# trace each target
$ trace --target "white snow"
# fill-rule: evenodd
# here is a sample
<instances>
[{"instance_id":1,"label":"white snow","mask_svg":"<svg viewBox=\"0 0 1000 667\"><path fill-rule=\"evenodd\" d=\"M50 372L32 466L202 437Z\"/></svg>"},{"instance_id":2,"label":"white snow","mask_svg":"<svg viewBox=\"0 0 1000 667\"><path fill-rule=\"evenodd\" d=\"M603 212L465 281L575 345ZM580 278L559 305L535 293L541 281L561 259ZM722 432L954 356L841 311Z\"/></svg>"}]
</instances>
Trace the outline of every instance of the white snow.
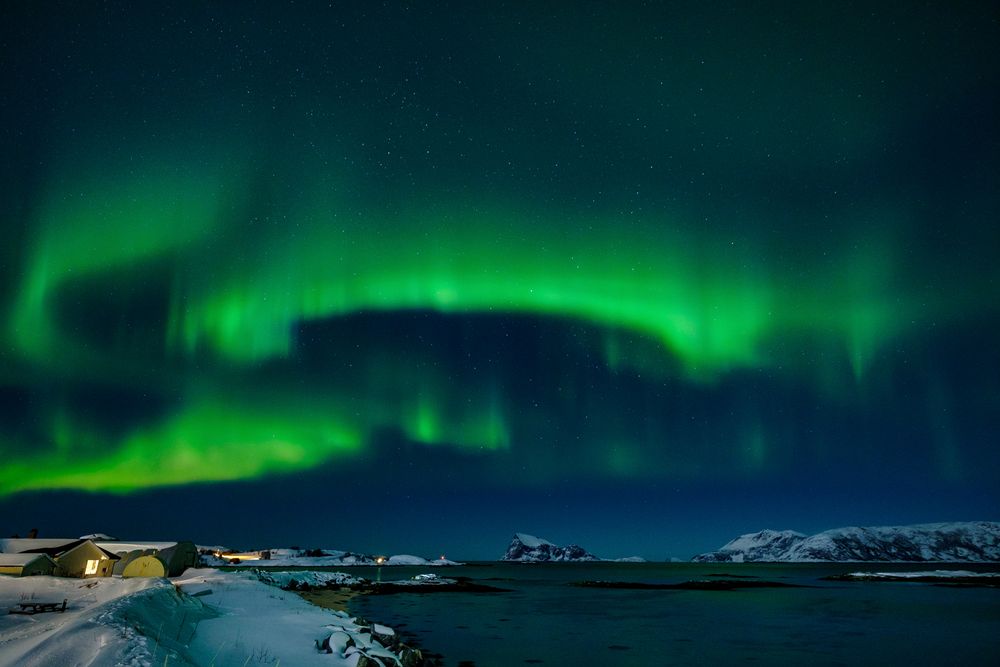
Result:
<instances>
[{"instance_id":1,"label":"white snow","mask_svg":"<svg viewBox=\"0 0 1000 667\"><path fill-rule=\"evenodd\" d=\"M394 555L389 558L387 562L388 565L411 565L420 566L427 565L428 561L422 557L403 554L405 555Z\"/></svg>"},{"instance_id":2,"label":"white snow","mask_svg":"<svg viewBox=\"0 0 1000 667\"><path fill-rule=\"evenodd\" d=\"M904 562L936 561L941 562L992 562L1000 560L1000 524L992 522L956 522L904 526L848 527L838 528L807 536L791 531L776 531L766 530L741 536L724 545L720 550L694 557L696 561L735 561L741 556L744 561L783 562L863 562L867 561Z\"/></svg>"},{"instance_id":3,"label":"white snow","mask_svg":"<svg viewBox=\"0 0 1000 667\"><path fill-rule=\"evenodd\" d=\"M102 541L115 541L117 538L111 536L103 533L92 533L94 534L83 535L78 539L83 539L95 541L101 540Z\"/></svg>"},{"instance_id":4,"label":"white snow","mask_svg":"<svg viewBox=\"0 0 1000 667\"><path fill-rule=\"evenodd\" d=\"M725 551L747 551L753 549L769 546L776 542L794 542L800 539L804 539L807 535L789 530L781 531L767 530L763 530L756 533L751 533L742 535L726 544L722 549Z\"/></svg>"},{"instance_id":5,"label":"white snow","mask_svg":"<svg viewBox=\"0 0 1000 667\"><path fill-rule=\"evenodd\" d=\"M315 644L337 632L346 635L362 646L366 640L359 626L343 612L332 612L307 603L296 594L279 591L260 581L250 572L221 572L214 570L190 570L176 582L182 587L190 584L209 585L214 594L199 599L218 610L223 615L202 621L190 645L193 654L203 659L197 664L213 664L217 667L244 665L248 661L258 664L306 665L355 665L358 659L345 654L347 649L329 654L318 651ZM345 646L346 638L341 637Z\"/></svg>"},{"instance_id":6,"label":"white snow","mask_svg":"<svg viewBox=\"0 0 1000 667\"><path fill-rule=\"evenodd\" d=\"M27 550L48 549L56 549L70 543L78 542L80 538L0 538L0 552L9 553L19 553Z\"/></svg>"},{"instance_id":7,"label":"white snow","mask_svg":"<svg viewBox=\"0 0 1000 667\"><path fill-rule=\"evenodd\" d=\"M48 558L46 555L37 553L0 553L0 566L24 566L40 558Z\"/></svg>"},{"instance_id":8,"label":"white snow","mask_svg":"<svg viewBox=\"0 0 1000 667\"><path fill-rule=\"evenodd\" d=\"M177 546L178 542L130 542L108 541L96 541L97 546L113 553L129 552L134 551L156 550L163 551Z\"/></svg>"},{"instance_id":9,"label":"white snow","mask_svg":"<svg viewBox=\"0 0 1000 667\"><path fill-rule=\"evenodd\" d=\"M546 540L528 534L520 533L516 533L515 535L520 542L526 547L531 548L537 548L543 545L557 546Z\"/></svg>"},{"instance_id":10,"label":"white snow","mask_svg":"<svg viewBox=\"0 0 1000 667\"><path fill-rule=\"evenodd\" d=\"M976 572L964 570L933 570L929 571L893 572L853 572L845 575L854 578L908 579L915 578L935 578L940 579L973 577L980 578L989 578L1000 577L1000 572Z\"/></svg>"},{"instance_id":11,"label":"white snow","mask_svg":"<svg viewBox=\"0 0 1000 667\"><path fill-rule=\"evenodd\" d=\"M117 665L150 665L156 647L153 641L137 632L134 627L123 620L131 608L159 606L149 603L156 597L165 601L176 597L172 586L164 579L142 578L100 578L87 580L36 576L21 578L0 577L0 664L27 667L43 667L51 665L87 665L95 667L111 667ZM23 601L60 602L68 600L67 611L32 615L8 615L5 611Z\"/></svg>"},{"instance_id":12,"label":"white snow","mask_svg":"<svg viewBox=\"0 0 1000 667\"><path fill-rule=\"evenodd\" d=\"M288 588L294 580L298 585L305 584L312 587L324 587L328 585L346 586L365 583L365 579L352 576L342 572L316 571L305 570L301 571L278 571L252 570L254 576L264 583L284 588Z\"/></svg>"},{"instance_id":13,"label":"white snow","mask_svg":"<svg viewBox=\"0 0 1000 667\"><path fill-rule=\"evenodd\" d=\"M248 664L319 665L334 667L357 665L361 655L394 657L348 615L311 605L296 595L259 581L252 571L226 572L200 568L172 580L157 578L98 578L86 580L40 576L22 578L0 577L0 613L24 600L60 603L69 600L65 613L42 613L30 616L0 614L0 666L45 667L52 665L103 667L151 667L155 665L212 665L216 667L240 667ZM324 640L336 634L340 649L330 654L318 649ZM373 631L383 636L393 636L391 628L376 625ZM350 638L356 646L346 646Z\"/></svg>"}]
</instances>

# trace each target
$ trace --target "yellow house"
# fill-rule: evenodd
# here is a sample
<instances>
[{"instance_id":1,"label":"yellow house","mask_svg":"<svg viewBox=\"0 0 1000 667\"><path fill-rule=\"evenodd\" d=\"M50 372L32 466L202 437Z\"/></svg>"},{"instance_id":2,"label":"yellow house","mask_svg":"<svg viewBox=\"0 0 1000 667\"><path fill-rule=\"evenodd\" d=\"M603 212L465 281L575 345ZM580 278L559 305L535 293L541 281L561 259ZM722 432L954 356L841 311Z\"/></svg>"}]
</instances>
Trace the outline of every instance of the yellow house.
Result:
<instances>
[{"instance_id":1,"label":"yellow house","mask_svg":"<svg viewBox=\"0 0 1000 667\"><path fill-rule=\"evenodd\" d=\"M0 553L0 574L18 577L38 575L52 575L56 567L55 561L46 554L18 554Z\"/></svg>"},{"instance_id":2,"label":"yellow house","mask_svg":"<svg viewBox=\"0 0 1000 667\"><path fill-rule=\"evenodd\" d=\"M83 578L111 576L115 562L119 560L118 556L98 546L90 540L42 539L5 539L0 545L7 554L43 554L49 556L55 563L54 576Z\"/></svg>"}]
</instances>

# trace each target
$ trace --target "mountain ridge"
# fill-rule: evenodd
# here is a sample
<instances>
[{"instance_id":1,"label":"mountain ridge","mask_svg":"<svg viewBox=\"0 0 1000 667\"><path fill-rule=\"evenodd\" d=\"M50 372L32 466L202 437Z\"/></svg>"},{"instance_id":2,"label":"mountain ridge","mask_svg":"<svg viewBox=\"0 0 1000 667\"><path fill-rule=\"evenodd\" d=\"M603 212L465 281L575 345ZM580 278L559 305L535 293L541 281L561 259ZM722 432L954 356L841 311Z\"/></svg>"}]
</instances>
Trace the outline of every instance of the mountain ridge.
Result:
<instances>
[{"instance_id":1,"label":"mountain ridge","mask_svg":"<svg viewBox=\"0 0 1000 667\"><path fill-rule=\"evenodd\" d=\"M980 521L918 524L901 526L841 527L810 535L789 531L764 530L739 536L716 551L700 554L692 558L694 562L1000 562L1000 522Z\"/></svg>"}]
</instances>

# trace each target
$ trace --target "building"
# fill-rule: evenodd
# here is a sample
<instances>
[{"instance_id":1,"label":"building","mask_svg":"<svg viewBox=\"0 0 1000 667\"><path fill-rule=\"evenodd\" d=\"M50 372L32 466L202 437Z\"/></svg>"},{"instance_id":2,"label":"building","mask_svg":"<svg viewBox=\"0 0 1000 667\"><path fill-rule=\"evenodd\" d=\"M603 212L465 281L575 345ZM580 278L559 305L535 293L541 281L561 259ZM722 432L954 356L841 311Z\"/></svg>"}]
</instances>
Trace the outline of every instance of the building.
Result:
<instances>
[{"instance_id":1,"label":"building","mask_svg":"<svg viewBox=\"0 0 1000 667\"><path fill-rule=\"evenodd\" d=\"M0 553L0 575L8 575L17 577L39 575L52 575L56 567L55 561L46 554L18 553Z\"/></svg>"},{"instance_id":2,"label":"building","mask_svg":"<svg viewBox=\"0 0 1000 667\"><path fill-rule=\"evenodd\" d=\"M161 559L154 555L147 554L128 559L122 558L115 567L115 574L120 574L123 578L138 577L163 577L167 576L167 567Z\"/></svg>"},{"instance_id":3,"label":"building","mask_svg":"<svg viewBox=\"0 0 1000 667\"><path fill-rule=\"evenodd\" d=\"M187 568L196 566L198 559L197 547L191 541L167 542L142 542L98 541L96 545L120 558L114 569L114 574L125 576L180 576ZM152 556L162 562L165 574L154 574L158 568L147 559L144 566L130 566L133 560ZM149 574L136 574L139 572L146 572Z\"/></svg>"},{"instance_id":4,"label":"building","mask_svg":"<svg viewBox=\"0 0 1000 667\"><path fill-rule=\"evenodd\" d=\"M57 576L83 578L111 576L115 563L120 559L117 555L100 547L90 540L78 539L33 539L11 538L0 540L0 549L6 554L43 554L49 556L55 563L53 574Z\"/></svg>"}]
</instances>

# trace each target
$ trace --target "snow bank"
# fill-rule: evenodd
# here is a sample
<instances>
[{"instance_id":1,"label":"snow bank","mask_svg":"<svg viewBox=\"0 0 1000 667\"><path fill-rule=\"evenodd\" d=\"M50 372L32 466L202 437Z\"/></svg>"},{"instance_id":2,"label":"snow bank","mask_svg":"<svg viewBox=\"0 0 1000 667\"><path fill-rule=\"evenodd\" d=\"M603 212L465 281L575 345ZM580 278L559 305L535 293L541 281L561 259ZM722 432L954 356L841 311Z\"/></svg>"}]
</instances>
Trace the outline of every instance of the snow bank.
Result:
<instances>
[{"instance_id":1,"label":"snow bank","mask_svg":"<svg viewBox=\"0 0 1000 667\"><path fill-rule=\"evenodd\" d=\"M396 664L401 664L396 655L386 647L396 635L383 626L367 626L343 612L336 612L311 605L295 594L276 591L274 586L258 579L257 573L248 571L224 572L213 570L189 570L183 577L174 581L182 590L189 586L210 587L213 595L200 598L219 612L220 616L202 622L190 645L191 654L198 657L196 664L213 664L217 667L240 666L248 664L321 665L329 667L356 666L362 656L381 656ZM292 572L279 575L348 575L326 572Z\"/></svg>"},{"instance_id":2,"label":"snow bank","mask_svg":"<svg viewBox=\"0 0 1000 667\"><path fill-rule=\"evenodd\" d=\"M341 667L356 667L363 656L384 658L387 663L402 664L389 647L420 657L414 650L398 647L398 637L390 628L376 624L366 625L341 613L313 606L294 593L280 591L248 571L226 572L208 569L191 570L173 580L157 578L103 578L86 580L48 577L0 578L0 611L21 601L68 602L66 612L32 615L0 615L0 664L27 667L85 665L91 667L149 667L162 664L240 667L248 664ZM327 577L353 579L342 573L313 572ZM302 577L302 573L275 573Z\"/></svg>"},{"instance_id":3,"label":"snow bank","mask_svg":"<svg viewBox=\"0 0 1000 667\"><path fill-rule=\"evenodd\" d=\"M167 580L155 578L99 578L86 580L50 577L0 578L0 612L24 600L55 602L67 601L67 610L62 613L47 613L32 615L0 615L0 664L30 667L56 665L86 665L94 667L128 666L147 666L171 658L171 664L195 664L183 645L199 621L215 615L215 611L204 607L199 601L180 595Z\"/></svg>"}]
</instances>

